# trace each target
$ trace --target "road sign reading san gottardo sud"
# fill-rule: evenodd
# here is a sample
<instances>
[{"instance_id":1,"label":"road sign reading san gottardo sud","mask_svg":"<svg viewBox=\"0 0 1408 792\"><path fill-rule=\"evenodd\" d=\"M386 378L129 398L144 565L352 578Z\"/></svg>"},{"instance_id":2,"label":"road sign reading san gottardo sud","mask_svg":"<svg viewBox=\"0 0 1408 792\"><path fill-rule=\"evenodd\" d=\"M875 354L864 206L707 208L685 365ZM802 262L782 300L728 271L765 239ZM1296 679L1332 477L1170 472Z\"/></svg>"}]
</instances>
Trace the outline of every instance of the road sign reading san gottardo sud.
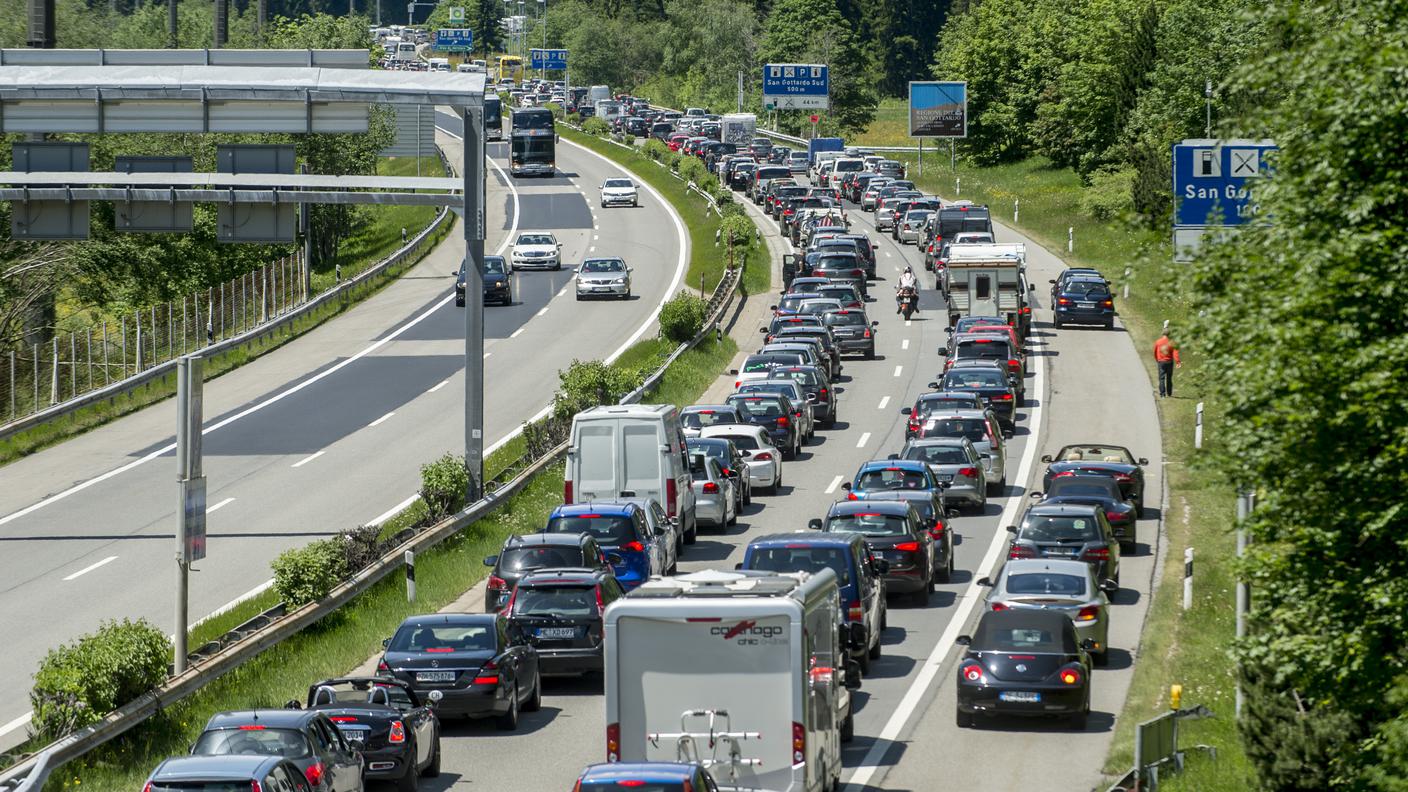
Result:
<instances>
[{"instance_id":1,"label":"road sign reading san gottardo sud","mask_svg":"<svg viewBox=\"0 0 1408 792\"><path fill-rule=\"evenodd\" d=\"M466 28L443 28L436 31L433 38L432 47L433 51L448 52L471 52L473 47L473 30Z\"/></svg>"},{"instance_id":2,"label":"road sign reading san gottardo sud","mask_svg":"<svg viewBox=\"0 0 1408 792\"><path fill-rule=\"evenodd\" d=\"M1190 139L1172 146L1172 184L1174 200L1174 242L1177 260L1188 260L1209 229L1234 229L1239 226L1265 221L1250 189L1256 180L1271 175L1270 163L1277 149L1273 141Z\"/></svg>"},{"instance_id":3,"label":"road sign reading san gottardo sud","mask_svg":"<svg viewBox=\"0 0 1408 792\"><path fill-rule=\"evenodd\" d=\"M824 64L766 64L763 68L762 83L763 105L765 110L808 109L829 110L829 68Z\"/></svg>"},{"instance_id":4,"label":"road sign reading san gottardo sud","mask_svg":"<svg viewBox=\"0 0 1408 792\"><path fill-rule=\"evenodd\" d=\"M909 83L909 103L910 137L965 138L967 129L967 82L916 82Z\"/></svg>"}]
</instances>

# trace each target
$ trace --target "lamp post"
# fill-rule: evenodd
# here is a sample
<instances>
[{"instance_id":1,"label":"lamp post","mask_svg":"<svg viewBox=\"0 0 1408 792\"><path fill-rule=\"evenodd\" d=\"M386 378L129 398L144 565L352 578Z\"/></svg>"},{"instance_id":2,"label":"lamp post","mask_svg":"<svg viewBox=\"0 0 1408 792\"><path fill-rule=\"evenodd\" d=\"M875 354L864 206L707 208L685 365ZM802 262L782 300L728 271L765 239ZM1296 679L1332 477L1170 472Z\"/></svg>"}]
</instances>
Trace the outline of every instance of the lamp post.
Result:
<instances>
[{"instance_id":1,"label":"lamp post","mask_svg":"<svg viewBox=\"0 0 1408 792\"><path fill-rule=\"evenodd\" d=\"M539 26L541 30L541 48L546 51L546 4L547 0L537 0L539 11ZM540 69L540 79L546 80L546 69L545 65L546 61L544 60Z\"/></svg>"}]
</instances>

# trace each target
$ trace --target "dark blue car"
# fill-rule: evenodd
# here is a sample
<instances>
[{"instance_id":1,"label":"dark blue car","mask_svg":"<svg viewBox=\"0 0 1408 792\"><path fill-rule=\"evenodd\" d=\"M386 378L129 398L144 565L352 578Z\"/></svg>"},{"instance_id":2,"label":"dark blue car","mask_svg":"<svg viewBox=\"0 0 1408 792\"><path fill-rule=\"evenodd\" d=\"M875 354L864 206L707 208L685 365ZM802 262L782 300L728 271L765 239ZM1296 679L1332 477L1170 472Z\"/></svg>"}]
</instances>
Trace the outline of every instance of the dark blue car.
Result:
<instances>
[{"instance_id":1,"label":"dark blue car","mask_svg":"<svg viewBox=\"0 0 1408 792\"><path fill-rule=\"evenodd\" d=\"M653 792L716 792L720 789L703 765L689 763L652 762L636 763L605 763L588 766L578 778L575 789L581 792L632 792L643 789Z\"/></svg>"},{"instance_id":2,"label":"dark blue car","mask_svg":"<svg viewBox=\"0 0 1408 792\"><path fill-rule=\"evenodd\" d=\"M881 635L886 623L886 590L883 577L890 567L885 561L876 559L861 534L787 533L761 537L749 543L739 569L778 572L817 572L829 568L837 575L839 592L847 622L864 624L865 637L852 648L853 656L859 663L863 673L868 673L870 660L879 658L881 651Z\"/></svg>"},{"instance_id":3,"label":"dark blue car","mask_svg":"<svg viewBox=\"0 0 1408 792\"><path fill-rule=\"evenodd\" d=\"M634 589L653 575L668 574L671 554L666 546L670 539L663 531L658 535L650 529L644 511L638 504L630 502L602 502L598 501L559 506L553 510L542 533L589 534L606 555L617 579L626 590Z\"/></svg>"},{"instance_id":4,"label":"dark blue car","mask_svg":"<svg viewBox=\"0 0 1408 792\"><path fill-rule=\"evenodd\" d=\"M847 500L864 500L867 496L899 491L941 491L942 487L927 464L920 460L874 460L861 464L853 480L842 485L848 494Z\"/></svg>"},{"instance_id":5,"label":"dark blue car","mask_svg":"<svg viewBox=\"0 0 1408 792\"><path fill-rule=\"evenodd\" d=\"M1060 284L1053 303L1054 327L1059 328L1066 324L1091 324L1102 325L1107 329L1113 328L1116 313L1108 283L1101 278L1073 277Z\"/></svg>"}]
</instances>

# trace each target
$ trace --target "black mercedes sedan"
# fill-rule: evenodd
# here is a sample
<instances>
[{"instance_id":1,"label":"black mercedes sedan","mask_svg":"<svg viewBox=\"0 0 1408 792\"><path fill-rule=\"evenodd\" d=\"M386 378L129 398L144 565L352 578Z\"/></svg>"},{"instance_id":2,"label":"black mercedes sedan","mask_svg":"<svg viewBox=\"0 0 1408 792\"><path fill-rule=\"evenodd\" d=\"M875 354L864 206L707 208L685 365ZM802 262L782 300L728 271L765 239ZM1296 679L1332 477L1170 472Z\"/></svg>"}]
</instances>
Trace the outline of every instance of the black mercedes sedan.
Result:
<instances>
[{"instance_id":1,"label":"black mercedes sedan","mask_svg":"<svg viewBox=\"0 0 1408 792\"><path fill-rule=\"evenodd\" d=\"M442 697L436 711L443 717L496 718L500 729L516 730L520 711L536 711L542 702L537 652L522 638L511 639L505 623L494 614L439 613L406 618L392 637L383 641L384 651L377 670L407 683L412 691L423 697L437 691Z\"/></svg>"},{"instance_id":2,"label":"black mercedes sedan","mask_svg":"<svg viewBox=\"0 0 1408 792\"><path fill-rule=\"evenodd\" d=\"M1072 728L1085 729L1090 707L1090 642L1078 640L1072 620L1063 612L1026 609L984 612L973 635L958 636L957 642L967 648L958 665L956 725L961 728L973 727L975 715L1055 716L1068 718Z\"/></svg>"}]
</instances>

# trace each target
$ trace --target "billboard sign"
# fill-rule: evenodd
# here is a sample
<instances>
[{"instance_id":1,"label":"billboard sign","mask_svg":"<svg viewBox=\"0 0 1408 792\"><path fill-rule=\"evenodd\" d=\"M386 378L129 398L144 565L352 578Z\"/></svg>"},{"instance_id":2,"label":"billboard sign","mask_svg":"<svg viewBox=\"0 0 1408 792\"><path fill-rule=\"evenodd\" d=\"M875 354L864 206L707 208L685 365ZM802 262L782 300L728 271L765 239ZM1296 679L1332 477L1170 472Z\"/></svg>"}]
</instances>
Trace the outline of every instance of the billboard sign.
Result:
<instances>
[{"instance_id":1,"label":"billboard sign","mask_svg":"<svg viewBox=\"0 0 1408 792\"><path fill-rule=\"evenodd\" d=\"M783 110L792 109L829 110L829 67L821 64L768 64L763 67L762 83L763 107L767 110Z\"/></svg>"},{"instance_id":2,"label":"billboard sign","mask_svg":"<svg viewBox=\"0 0 1408 792\"><path fill-rule=\"evenodd\" d=\"M968 116L966 82L925 82L911 81L909 85L909 113L910 137L966 138Z\"/></svg>"},{"instance_id":3,"label":"billboard sign","mask_svg":"<svg viewBox=\"0 0 1408 792\"><path fill-rule=\"evenodd\" d=\"M1257 219L1260 208L1252 199L1248 183L1269 175L1269 160L1278 147L1272 141L1192 139L1172 145L1172 168L1175 228L1245 225Z\"/></svg>"},{"instance_id":4,"label":"billboard sign","mask_svg":"<svg viewBox=\"0 0 1408 792\"><path fill-rule=\"evenodd\" d=\"M432 45L433 50L439 52L471 52L473 47L473 30L468 28L443 28L436 31Z\"/></svg>"},{"instance_id":5,"label":"billboard sign","mask_svg":"<svg viewBox=\"0 0 1408 792\"><path fill-rule=\"evenodd\" d=\"M567 69L568 49L551 49L531 48L530 53L530 67L534 69L563 70Z\"/></svg>"}]
</instances>

